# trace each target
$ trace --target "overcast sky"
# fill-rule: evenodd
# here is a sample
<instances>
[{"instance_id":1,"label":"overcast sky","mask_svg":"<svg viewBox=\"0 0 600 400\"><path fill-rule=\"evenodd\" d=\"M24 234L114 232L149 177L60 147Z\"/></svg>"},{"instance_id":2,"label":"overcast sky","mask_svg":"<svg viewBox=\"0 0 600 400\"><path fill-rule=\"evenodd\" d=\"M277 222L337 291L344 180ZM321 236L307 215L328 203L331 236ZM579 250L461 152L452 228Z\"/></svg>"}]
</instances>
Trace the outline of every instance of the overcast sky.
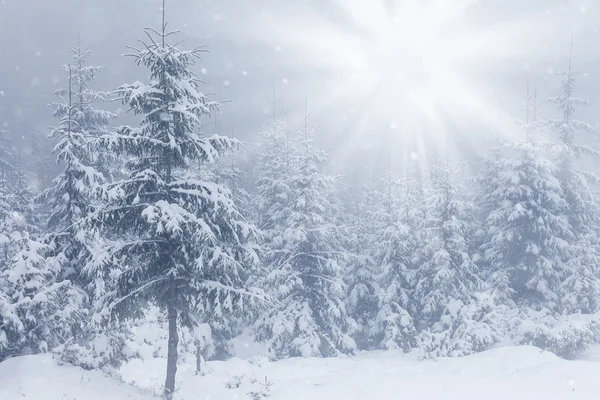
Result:
<instances>
[{"instance_id":1,"label":"overcast sky","mask_svg":"<svg viewBox=\"0 0 600 400\"><path fill-rule=\"evenodd\" d=\"M257 130L270 112L272 81L276 82L277 92L283 91L286 107L299 115L305 94L316 103L333 89L328 85L337 72L330 64L319 64L320 55L297 47L297 43L287 41L290 32L311 33L314 41L327 43L329 32L354 33L358 28L340 12L342 2L334 0L167 0L167 16L171 27L182 31L188 46L205 45L211 50L197 68L218 100L227 100L221 120L224 130L242 136ZM0 122L12 131L27 138L46 134L53 121L46 104L52 101L52 92L62 85L60 65L69 61L69 47L75 43L78 33L93 52L92 62L106 67L96 88L108 90L132 80L144 80L146 76L143 70L121 55L142 36L144 27L160 25L160 0L0 0ZM578 93L594 102L582 116L594 124L600 123L600 41L598 33L600 17L600 0L478 0L468 12L470 21L478 29L530 25L521 37L513 38L515 50L509 56L480 63L481 67L477 70L478 81L499 92L497 100L499 106L518 116L527 76L538 85L541 98L555 94L559 84L552 74L565 66L569 36L573 33L577 69L584 72ZM331 138L343 138L357 126L356 117L365 103L347 96L325 104L315 112L315 120L329 130ZM371 129L385 129L389 121L372 122ZM367 4L383 1L391 4L395 0L362 0ZM545 106L543 111L551 114L554 109ZM332 28L319 34L323 25Z\"/></svg>"}]
</instances>

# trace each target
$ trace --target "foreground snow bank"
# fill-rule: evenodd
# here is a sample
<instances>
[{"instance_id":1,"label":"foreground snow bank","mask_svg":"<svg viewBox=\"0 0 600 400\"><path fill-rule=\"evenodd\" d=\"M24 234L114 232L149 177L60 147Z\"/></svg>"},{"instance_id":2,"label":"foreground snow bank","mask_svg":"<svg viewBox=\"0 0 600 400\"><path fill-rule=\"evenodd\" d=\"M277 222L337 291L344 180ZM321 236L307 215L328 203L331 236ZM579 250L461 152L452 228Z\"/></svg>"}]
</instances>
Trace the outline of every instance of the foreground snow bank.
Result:
<instances>
[{"instance_id":1,"label":"foreground snow bank","mask_svg":"<svg viewBox=\"0 0 600 400\"><path fill-rule=\"evenodd\" d=\"M432 361L418 361L413 357L391 352L373 352L350 358L330 359L295 359L272 363L260 358L249 360L234 359L226 362L208 362L206 376L196 376L192 365L179 365L177 400L208 400L249 399L248 392L259 389L266 376L272 383L270 400L348 400L414 398L426 400L480 400L533 399L556 400L600 398L600 361L567 361L533 347L506 347L467 357ZM0 400L99 400L150 399L154 397L125 384L121 384L96 372L85 372L79 368L56 365L49 355L19 357L0 364ZM164 379L165 359L144 360L135 360L124 366L122 372L125 380L139 386L146 393L159 393Z\"/></svg>"},{"instance_id":2,"label":"foreground snow bank","mask_svg":"<svg viewBox=\"0 0 600 400\"><path fill-rule=\"evenodd\" d=\"M96 371L85 371L80 368L67 365L59 366L49 353L35 356L27 356L10 359L0 363L0 400L7 400L112 400L149 400L150 396L142 394L140 390L129 385L120 383Z\"/></svg>"},{"instance_id":3,"label":"foreground snow bank","mask_svg":"<svg viewBox=\"0 0 600 400\"><path fill-rule=\"evenodd\" d=\"M588 361L567 361L533 347L506 347L463 358L441 359L434 361L418 361L413 357L391 352L372 352L345 359L294 359L271 363L259 358L248 361L236 359L225 362L210 362L206 376L196 376L192 366L182 365L179 370L177 400L214 399L222 400L235 399L249 399L248 392L259 389L265 377L272 383L270 400L349 400L415 398L426 400L452 399L469 400L513 400L538 398L548 400L600 398L600 363ZM165 360L137 360L125 366L122 372L126 380L151 390L159 390L164 378Z\"/></svg>"}]
</instances>

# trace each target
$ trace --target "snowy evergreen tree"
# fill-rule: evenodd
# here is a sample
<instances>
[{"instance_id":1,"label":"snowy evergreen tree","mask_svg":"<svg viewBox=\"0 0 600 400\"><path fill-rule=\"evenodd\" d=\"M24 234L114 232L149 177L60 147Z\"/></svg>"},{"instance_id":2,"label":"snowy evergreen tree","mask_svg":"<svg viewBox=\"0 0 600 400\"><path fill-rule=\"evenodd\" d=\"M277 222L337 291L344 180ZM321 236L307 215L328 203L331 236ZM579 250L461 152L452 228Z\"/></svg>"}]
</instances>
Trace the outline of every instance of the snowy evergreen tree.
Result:
<instances>
[{"instance_id":1,"label":"snowy evergreen tree","mask_svg":"<svg viewBox=\"0 0 600 400\"><path fill-rule=\"evenodd\" d=\"M595 130L591 125L577 119L575 115L577 109L590 103L575 96L575 87L579 73L573 69L573 46L571 42L567 69L560 72L562 93L549 99L548 102L556 104L562 113L562 119L548 121L550 128L558 134L559 143L554 145L557 156L558 170L556 174L563 190L566 202L566 213L573 236L571 241L573 253L568 261L568 268L571 273L565 284L567 296L563 304L565 311L593 313L599 310L600 276L596 267L600 262L600 246L597 242L597 237L600 232L600 209L598 205L597 188L598 178L593 172L581 170L581 162L587 156L599 157L598 151L581 144L580 136L583 132L589 134Z\"/></svg>"},{"instance_id":2,"label":"snowy evergreen tree","mask_svg":"<svg viewBox=\"0 0 600 400\"><path fill-rule=\"evenodd\" d=\"M255 210L253 208L252 199L247 186L247 175L243 158L243 149L234 149L219 160L216 173L218 177L218 182L227 187L231 192L233 200L244 216L250 220L254 219Z\"/></svg>"},{"instance_id":3,"label":"snowy evergreen tree","mask_svg":"<svg viewBox=\"0 0 600 400\"><path fill-rule=\"evenodd\" d=\"M256 222L256 208L245 181L247 172L242 165L242 156L245 145L241 143L226 151L212 163L207 163L200 161L192 169L191 175L206 181L212 181L227 188L230 192L233 203L243 218L254 223ZM252 313L247 312L241 313L224 313L216 307L210 315L204 317L210 320L212 349L208 360L226 360L236 355L232 340L241 333L256 316ZM248 277L248 285L252 286L256 278L253 274ZM216 126L216 117L215 120L215 135L220 131Z\"/></svg>"},{"instance_id":4,"label":"snowy evergreen tree","mask_svg":"<svg viewBox=\"0 0 600 400\"><path fill-rule=\"evenodd\" d=\"M376 233L379 226L376 219L376 199L379 194L376 189L373 171L369 168L362 180L360 176L352 176L352 184L346 189L347 193L343 201L346 206L343 210L346 217L344 223L347 228L348 233L345 246L351 254L345 280L348 286L348 295L346 301L347 312L356 322L356 330L353 336L358 348L362 350L368 350L377 347L373 339L372 329L378 309L379 284L375 262L373 256L373 249L376 242Z\"/></svg>"},{"instance_id":5,"label":"snowy evergreen tree","mask_svg":"<svg viewBox=\"0 0 600 400\"><path fill-rule=\"evenodd\" d=\"M89 86L97 79L98 73L102 71L103 67L90 65L89 60L92 52L82 44L79 37L77 45L71 49L72 59L70 64L62 67L72 75L70 89L74 98L71 116L76 126L75 131L81 133L81 139L89 141L109 132L109 123L118 117L115 113L98 108L97 106L109 100L111 95L107 92L98 91ZM116 172L111 169L116 161L107 153L96 147L92 153L85 148L80 150L83 163L91 166L101 173L104 179L108 179ZM66 110L64 107L61 112L63 118Z\"/></svg>"},{"instance_id":6,"label":"snowy evergreen tree","mask_svg":"<svg viewBox=\"0 0 600 400\"><path fill-rule=\"evenodd\" d=\"M39 241L39 231L35 221L36 213L32 201L33 196L28 184L22 157L14 157L7 151L8 147L3 145L2 158L3 169L2 190L0 197L0 294L0 358L44 351L55 347L70 334L75 324L73 318L77 308L60 301L70 293L67 285L58 285L55 271L45 258L46 246Z\"/></svg>"},{"instance_id":7,"label":"snowy evergreen tree","mask_svg":"<svg viewBox=\"0 0 600 400\"><path fill-rule=\"evenodd\" d=\"M27 221L29 230L32 231L38 229L38 218L34 201L34 195L33 190L29 184L28 181L27 171L25 169L23 157L18 157L14 165L12 177L12 194L11 198L13 211L21 215L24 220Z\"/></svg>"},{"instance_id":8,"label":"snowy evergreen tree","mask_svg":"<svg viewBox=\"0 0 600 400\"><path fill-rule=\"evenodd\" d=\"M293 151L287 132L287 128L283 117L272 121L272 127L268 127L262 132L259 144L258 171L258 180L256 184L256 198L259 226L269 240L275 240L285 228L287 219L291 211L289 204L292 196L291 177L292 171L296 164L296 155Z\"/></svg>"},{"instance_id":9,"label":"snowy evergreen tree","mask_svg":"<svg viewBox=\"0 0 600 400\"><path fill-rule=\"evenodd\" d=\"M259 293L243 288L248 269L258 264L257 252L252 242L256 229L246 222L235 207L229 190L213 182L189 178L189 164L197 160L212 164L222 153L236 146L236 142L222 136L202 137L197 131L203 118L217 109L218 105L200 92L200 81L190 68L201 55L201 48L183 52L166 41L174 34L166 31L163 2L163 24L160 32L147 28L148 42L133 54L136 62L149 70L150 80L147 85L138 81L117 88L118 97L142 120L139 127L121 127L113 133L101 137L100 142L117 155L131 157L127 164L128 176L107 186L103 202L95 212L94 217L108 243L108 260L117 259L122 262L88 268L91 274L99 269L108 270L112 290L103 299L107 309L120 319L127 319L143 314L144 308L139 305L150 301L166 312L169 333L165 395L170 400L174 394L178 354L178 326L197 326L199 314L210 316L216 309L226 313L244 309L264 299Z\"/></svg>"},{"instance_id":10,"label":"snowy evergreen tree","mask_svg":"<svg viewBox=\"0 0 600 400\"><path fill-rule=\"evenodd\" d=\"M270 397L271 393L271 386L272 388L273 384L271 381L270 382L266 376L265 379L264 383L259 383L260 387L258 390L255 390L251 391L247 394L250 399L253 400L266 400Z\"/></svg>"},{"instance_id":11,"label":"snowy evergreen tree","mask_svg":"<svg viewBox=\"0 0 600 400\"><path fill-rule=\"evenodd\" d=\"M6 290L5 285L0 282L0 362L11 356L19 353L21 343L22 333L24 329L23 324L16 311L16 308L12 300L4 293Z\"/></svg>"},{"instance_id":12,"label":"snowy evergreen tree","mask_svg":"<svg viewBox=\"0 0 600 400\"><path fill-rule=\"evenodd\" d=\"M11 199L12 195L9 185L9 178L12 166L12 152L9 145L8 134L5 130L0 130L0 270L5 266L9 258L9 247L10 237L13 227L14 218Z\"/></svg>"},{"instance_id":13,"label":"snowy evergreen tree","mask_svg":"<svg viewBox=\"0 0 600 400\"><path fill-rule=\"evenodd\" d=\"M226 187L230 192L234 204L244 218L249 221L256 221L255 209L249 192L244 184L245 172L241 166L241 155L243 150L238 147L226 152L213 166L216 182ZM209 318L211 329L212 350L208 360L226 360L236 355L232 340L241 333L255 317L255 313L230 313L224 313L216 308ZM252 286L255 276L248 276L248 284Z\"/></svg>"},{"instance_id":14,"label":"snowy evergreen tree","mask_svg":"<svg viewBox=\"0 0 600 400\"><path fill-rule=\"evenodd\" d=\"M0 195L5 195L8 189L8 178L12 166L12 162L13 156L7 131L0 129Z\"/></svg>"},{"instance_id":15,"label":"snowy evergreen tree","mask_svg":"<svg viewBox=\"0 0 600 400\"><path fill-rule=\"evenodd\" d=\"M484 199L485 204L496 205L488 214L484 224L485 240L482 246L484 263L489 270L489 281L492 290L500 301L540 309L545 307L558 312L565 295L563 281L569 276L565 262L569 256L569 241L572 237L569 225L563 215L569 208L560 183L555 176L556 168L544 155L539 144L539 124L530 120L525 123L521 132L521 138L507 145L504 156L497 161L498 177L495 190L487 194Z\"/></svg>"},{"instance_id":16,"label":"snowy evergreen tree","mask_svg":"<svg viewBox=\"0 0 600 400\"><path fill-rule=\"evenodd\" d=\"M205 181L214 182L226 188L230 191L232 201L244 219L251 221L245 210L251 207L251 203L248 192L240 184L240 180L243 173L236 165L236 156L239 151L239 146L226 151L212 163L207 163L201 160L191 167L190 178ZM219 360L224 361L236 355L232 339L239 335L253 317L252 313L224 312L219 306L209 311L210 315L204 315L203 319L210 320L212 350L207 358L209 360ZM253 282L247 282L250 286ZM247 277L251 280L252 276Z\"/></svg>"},{"instance_id":17,"label":"snowy evergreen tree","mask_svg":"<svg viewBox=\"0 0 600 400\"><path fill-rule=\"evenodd\" d=\"M418 305L418 326L423 333L421 337L425 351L430 354L447 355L439 345L455 334L456 325L452 324L444 315L457 313L456 306L464 307L476 301L473 297L484 286L478 276L479 272L469 253L468 237L474 218L472 207L465 200L466 194L455 181L458 174L453 174L454 170L449 161L449 148L445 160L436 157L430 171L428 192L428 209L426 229L426 244L423 250L423 261L417 272L414 298Z\"/></svg>"},{"instance_id":18,"label":"snowy evergreen tree","mask_svg":"<svg viewBox=\"0 0 600 400\"><path fill-rule=\"evenodd\" d=\"M595 314L600 309L600 252L597 234L589 233L581 236L571 247L570 256L567 265L568 275L563 284L565 296L562 302L562 311L570 314L575 313Z\"/></svg>"},{"instance_id":19,"label":"snowy evergreen tree","mask_svg":"<svg viewBox=\"0 0 600 400\"><path fill-rule=\"evenodd\" d=\"M13 235L15 246L18 250L11 260L8 266L0 275L4 292L12 302L16 313L23 325L21 334L19 338L20 353L24 354L48 351L65 342L73 333L81 322L78 295L73 289L69 281L62 281L59 277L60 272L45 260L46 245L35 239L26 231L22 231Z\"/></svg>"},{"instance_id":20,"label":"snowy evergreen tree","mask_svg":"<svg viewBox=\"0 0 600 400\"><path fill-rule=\"evenodd\" d=\"M559 169L557 173L567 201L569 222L578 237L583 236L592 232L596 232L598 220L598 211L597 202L590 185L596 182L597 178L594 174L580 170L577 164L584 155L597 155L596 151L587 146L579 144L577 140L582 132L590 133L595 129L589 124L578 120L575 115L578 108L589 104L588 101L575 97L575 86L577 82L578 73L573 68L573 48L571 44L567 69L558 73L561 78L562 94L547 100L549 102L557 105L563 114L561 119L548 121L549 126L558 134L560 142L554 146L558 155L557 164Z\"/></svg>"},{"instance_id":21,"label":"snowy evergreen tree","mask_svg":"<svg viewBox=\"0 0 600 400\"><path fill-rule=\"evenodd\" d=\"M383 199L378 215L380 228L376 237L374 259L377 266L380 287L377 316L371 333L379 347L385 349L401 349L406 351L415 346L416 329L413 318L409 310L413 307L412 291L415 285L415 263L418 256L417 251L413 248L411 227L406 214L408 210L403 208L403 197L401 181L391 173L391 166L388 166L388 172L381 195Z\"/></svg>"},{"instance_id":22,"label":"snowy evergreen tree","mask_svg":"<svg viewBox=\"0 0 600 400\"><path fill-rule=\"evenodd\" d=\"M3 294L3 315L0 319L6 319L2 326L9 334L1 335L7 343L4 349L4 356L37 353L53 349L71 336L81 322L79 305L74 300L78 296L73 291L69 281L62 282L59 269L46 259L48 248L39 238L39 231L33 220L35 213L32 204L32 195L27 186L20 160L15 163L13 180L11 186L12 192L7 195L7 201L2 202L3 224L3 260L0 266L0 290Z\"/></svg>"},{"instance_id":23,"label":"snowy evergreen tree","mask_svg":"<svg viewBox=\"0 0 600 400\"><path fill-rule=\"evenodd\" d=\"M481 181L483 190L481 202L486 212L484 216L481 265L484 271L483 275L491 289L487 303L496 304L495 325L488 325L489 333L497 334L503 331L518 343L532 344L565 356L572 357L593 340L594 321L582 322L577 315L564 315L576 311L592 312L598 305L598 287L594 243L581 245L583 237L578 240L568 219L568 199L560 182L560 168L549 160L541 143L547 124L537 120L536 94L532 97L527 93L527 119L519 127L520 138L505 143L498 151ZM495 176L495 181L486 180L485 176Z\"/></svg>"},{"instance_id":24,"label":"snowy evergreen tree","mask_svg":"<svg viewBox=\"0 0 600 400\"><path fill-rule=\"evenodd\" d=\"M271 295L279 301L279 306L263 315L256 324L257 339L268 342L271 357L277 359L290 357L335 356L342 353L354 353L356 345L349 335L353 331L354 323L347 315L344 302L345 290L343 279L343 268L346 261L336 217L338 213L333 209L334 204L331 200L334 179L320 172L320 167L325 160L325 155L314 147L315 130L309 127L306 120L304 129L299 130L297 147L288 146L276 152L274 147L287 143L276 129L272 136L266 136L271 145L263 147L262 164L269 171L260 177L259 190L269 202L263 207L264 225L269 240L267 254L269 272L263 283Z\"/></svg>"},{"instance_id":25,"label":"snowy evergreen tree","mask_svg":"<svg viewBox=\"0 0 600 400\"><path fill-rule=\"evenodd\" d=\"M466 300L452 300L445 307L439 320L432 329L422 332L420 336L420 349L422 358L449 357L460 357L488 350L499 343L505 340L509 331L511 310L507 305L498 305L494 297L482 292L474 292Z\"/></svg>"},{"instance_id":26,"label":"snowy evergreen tree","mask_svg":"<svg viewBox=\"0 0 600 400\"><path fill-rule=\"evenodd\" d=\"M66 87L55 91L58 101L50 104L54 117L59 120L59 126L52 128L50 137L56 141L53 151L56 157L56 162L64 169L53 181L54 185L41 193L38 200L48 207L49 216L47 223L49 232L47 236L46 261L55 271L56 282L69 287L57 301L68 304L78 310L71 335L60 343L61 347L57 349L62 359L76 362L70 354L85 344L93 341L94 334L97 329L96 322L91 320L91 301L94 296L93 284L83 273L83 268L93 255L90 249L95 245L87 242L93 238L84 220L93 210L93 205L104 177L94 164L98 159L89 149L91 140L106 132L107 124L115 117L112 113L94 108L96 103L109 99L106 94L92 90L89 86L101 68L87 65L90 52L78 41L77 46L71 49L72 57L71 63L63 66L67 83ZM106 168L108 160L102 159L102 168Z\"/></svg>"},{"instance_id":27,"label":"snowy evergreen tree","mask_svg":"<svg viewBox=\"0 0 600 400\"><path fill-rule=\"evenodd\" d=\"M17 222L16 215L12 208L11 194L6 192L0 195L0 270L5 268L10 258L10 254L11 236Z\"/></svg>"},{"instance_id":28,"label":"snowy evergreen tree","mask_svg":"<svg viewBox=\"0 0 600 400\"><path fill-rule=\"evenodd\" d=\"M52 256L61 268L63 276L82 283L81 269L89 255L82 240L86 237L80 233L81 219L91 212L94 197L99 186L105 179L93 164L95 155L87 149L91 139L105 132L107 125L115 116L111 113L94 108L94 104L107 99L106 94L89 89L89 85L101 68L86 65L90 52L79 43L72 51L73 57L72 63L62 67L67 75L67 88L56 90L55 95L59 97L59 101L50 105L60 122L58 127L52 129L51 138L57 142L53 151L57 156L56 162L62 165L64 169L53 181L54 186L44 191L40 196L40 200L46 202L50 209L48 226L51 231L51 250Z\"/></svg>"},{"instance_id":29,"label":"snowy evergreen tree","mask_svg":"<svg viewBox=\"0 0 600 400\"><path fill-rule=\"evenodd\" d=\"M488 216L497 206L496 200L488 195L497 191L499 180L499 176L502 171L502 160L507 150L506 142L503 138L504 132L496 125L492 132L492 138L488 140L489 148L488 152L481 155L479 162L475 164L477 169L474 172L474 179L476 183L476 190L474 190L474 199L473 204L477 221L477 225L474 233L472 242L474 259L479 263L482 259L482 255L480 249L485 240L486 234L484 227L484 222ZM484 280L488 278L485 275L486 269L482 271Z\"/></svg>"},{"instance_id":30,"label":"snowy evergreen tree","mask_svg":"<svg viewBox=\"0 0 600 400\"><path fill-rule=\"evenodd\" d=\"M15 214L12 209L12 197L9 191L8 175L10 171L12 154L9 148L8 135L6 131L0 129L0 274L7 270L12 254L13 234L16 227ZM15 305L11 298L7 295L7 284L2 280L0 280L0 361L18 353L23 330L23 324L16 311Z\"/></svg>"}]
</instances>

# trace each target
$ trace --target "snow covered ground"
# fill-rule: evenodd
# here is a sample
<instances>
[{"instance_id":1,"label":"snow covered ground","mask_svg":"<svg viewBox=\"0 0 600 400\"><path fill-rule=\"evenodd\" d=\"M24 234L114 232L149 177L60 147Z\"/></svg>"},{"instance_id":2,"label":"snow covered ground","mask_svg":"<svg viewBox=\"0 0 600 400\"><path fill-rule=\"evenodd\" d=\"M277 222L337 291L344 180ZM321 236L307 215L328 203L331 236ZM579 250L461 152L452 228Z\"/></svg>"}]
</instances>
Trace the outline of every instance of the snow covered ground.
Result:
<instances>
[{"instance_id":1,"label":"snow covered ground","mask_svg":"<svg viewBox=\"0 0 600 400\"><path fill-rule=\"evenodd\" d=\"M49 354L18 357L0 363L0 400L7 400L108 400L147 400L153 397L142 394L140 390L106 377L101 372L91 371L85 371L77 367L67 365L59 367Z\"/></svg>"},{"instance_id":2,"label":"snow covered ground","mask_svg":"<svg viewBox=\"0 0 600 400\"><path fill-rule=\"evenodd\" d=\"M206 376L197 376L192 365L181 365L178 372L177 400L210 400L249 399L248 392L259 388L259 383L267 379L273 383L270 400L350 400L410 398L424 400L481 400L532 399L555 400L600 398L600 362L593 352L589 360L567 361L533 347L506 347L467 357L432 361L418 361L413 357L391 352L370 352L352 358L326 359L294 359L271 363L259 357L248 360L235 359L225 362L209 362ZM78 368L56 365L49 354L16 358L0 364L0 400L102 400L149 399L156 398L151 393L160 391L164 379L165 359L135 360L123 368L123 379L139 388L117 382L96 372L84 372Z\"/></svg>"}]
</instances>

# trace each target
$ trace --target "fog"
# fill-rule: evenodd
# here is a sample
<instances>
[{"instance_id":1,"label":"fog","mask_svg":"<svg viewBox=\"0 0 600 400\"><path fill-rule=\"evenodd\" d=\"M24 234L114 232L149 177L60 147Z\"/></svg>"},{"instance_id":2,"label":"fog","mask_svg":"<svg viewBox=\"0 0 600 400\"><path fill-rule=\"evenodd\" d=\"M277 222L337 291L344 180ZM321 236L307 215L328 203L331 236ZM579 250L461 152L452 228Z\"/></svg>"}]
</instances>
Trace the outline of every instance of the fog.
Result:
<instances>
[{"instance_id":1,"label":"fog","mask_svg":"<svg viewBox=\"0 0 600 400\"><path fill-rule=\"evenodd\" d=\"M329 53L327 47L332 32L341 35L360 35L360 28L344 12L344 2L331 0L256 0L178 0L168 6L167 15L170 28L181 30L188 47L203 45L209 50L198 69L215 98L225 102L222 113L217 117L219 129L239 137L250 137L271 114L274 90L279 108L281 96L291 119L301 115L305 96L310 100L312 120L324 128L328 147L340 147L339 142L360 142L363 136L374 142L375 132L388 132L390 123L398 123L392 114L364 119L365 105L371 100L352 91L351 82L344 82L351 94L332 100L324 100L340 83L333 78L341 73L336 63L322 61ZM52 92L62 84L60 66L69 61L69 48L75 44L78 35L93 52L92 63L106 67L97 83L99 89L109 90L123 83L145 78L133 62L122 55L143 36L143 27L160 25L160 2L156 0L2 0L0 5L0 121L11 133L27 143L44 140L53 121L46 105L53 100ZM523 99L528 79L538 87L540 100L557 93L560 84L554 73L565 67L568 55L567 48L573 36L576 69L584 73L577 93L593 102L581 116L596 125L600 58L597 22L600 15L600 6L592 0L481 0L470 2L466 18L473 27L473 36L483 29L503 35L518 32L518 37L511 37L512 51L490 58L482 56L475 69L466 72L477 79L474 84L489 95L494 107L515 118L523 117ZM445 124L467 136L484 136L491 128L490 121L481 121L473 112L465 111L463 116L449 110ZM318 48L321 41L325 50L320 52L308 48L312 40ZM552 107L541 104L541 112L551 115ZM306 34L309 39L303 42L293 39ZM493 48L497 44L491 40L486 46ZM392 1L383 2L393 8Z\"/></svg>"},{"instance_id":2,"label":"fog","mask_svg":"<svg viewBox=\"0 0 600 400\"><path fill-rule=\"evenodd\" d=\"M0 0L0 399L137 399L248 398L255 400L391 398L390 394L419 393L418 399L581 398L600 391L600 170L600 75L599 0Z\"/></svg>"}]
</instances>

